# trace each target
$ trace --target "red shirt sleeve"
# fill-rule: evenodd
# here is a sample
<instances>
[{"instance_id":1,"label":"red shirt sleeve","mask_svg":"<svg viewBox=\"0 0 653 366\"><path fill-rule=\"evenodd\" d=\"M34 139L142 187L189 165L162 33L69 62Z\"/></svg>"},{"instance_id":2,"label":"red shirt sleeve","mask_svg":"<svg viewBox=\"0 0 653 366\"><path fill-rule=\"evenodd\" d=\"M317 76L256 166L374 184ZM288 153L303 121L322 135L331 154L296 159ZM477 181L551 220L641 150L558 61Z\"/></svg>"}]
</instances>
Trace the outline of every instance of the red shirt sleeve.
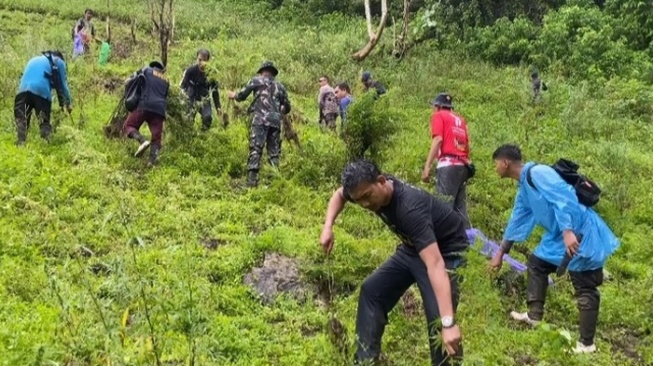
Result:
<instances>
[{"instance_id":1,"label":"red shirt sleeve","mask_svg":"<svg viewBox=\"0 0 653 366\"><path fill-rule=\"evenodd\" d=\"M443 133L444 125L442 116L438 113L437 112L432 115L431 120L431 132L432 138L436 136L443 136Z\"/></svg>"}]
</instances>

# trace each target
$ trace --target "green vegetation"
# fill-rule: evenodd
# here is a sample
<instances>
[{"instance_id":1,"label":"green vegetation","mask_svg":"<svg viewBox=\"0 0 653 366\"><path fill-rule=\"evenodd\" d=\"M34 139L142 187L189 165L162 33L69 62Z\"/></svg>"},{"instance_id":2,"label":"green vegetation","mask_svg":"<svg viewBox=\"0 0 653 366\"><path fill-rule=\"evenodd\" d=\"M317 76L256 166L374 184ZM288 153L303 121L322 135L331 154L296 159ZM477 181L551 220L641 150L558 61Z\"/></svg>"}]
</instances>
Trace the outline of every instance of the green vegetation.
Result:
<instances>
[{"instance_id":1,"label":"green vegetation","mask_svg":"<svg viewBox=\"0 0 653 366\"><path fill-rule=\"evenodd\" d=\"M410 36L420 40L401 61L390 56L393 28L387 29L377 48L360 64L349 57L365 43L367 34L358 1L348 9L327 9L327 1L178 1L176 42L170 47L168 71L172 86L178 84L183 68L192 62L200 45L213 51L212 63L222 84L221 97L227 111L226 91L241 87L265 59L277 63L293 104L310 122L297 125L304 153L284 140L280 172L265 166L258 189L244 190L248 121L234 117L226 130L214 117L214 128L206 134L181 134L178 121L168 120L159 167L145 170L145 160L132 158L134 141L107 140L101 132L120 98L121 89L105 88L158 56L158 43L149 33L147 3L133 0L111 5L114 52L109 66L99 67L96 59L67 60L74 107L72 118L57 110L52 113L57 129L51 145L40 140L34 121L25 148L15 147L12 102L24 64L41 51L56 47L71 55L70 28L86 6L106 13L104 0L45 2L33 0L0 0L0 91L4 97L0 102L0 315L0 365L153 365L157 356L168 365L270 365L346 365L352 358L352 347L342 354L328 335L327 320L333 315L343 323L353 346L358 284L394 250L397 240L376 218L357 207L347 208L335 229L336 246L331 258L325 258L317 242L328 198L338 183L340 171L352 149L335 135L321 132L317 125L317 78L324 73L354 86L354 116L373 116L364 125L374 130L374 154L385 170L417 184L429 144L429 99L444 89L454 96L457 110L468 120L477 174L469 188L471 221L488 236L498 239L510 213L515 185L495 175L490 155L499 143L519 142L528 158L550 163L562 156L576 161L606 192L597 208L622 240L622 247L606 266L613 278L603 286L597 355L575 357L565 350L577 337L577 314L570 281L561 278L549 292L545 326L532 330L514 325L506 315L515 306L524 307L523 279L512 276L506 268L499 275L487 272L485 259L475 251L470 252L459 315L468 365L645 365L653 363L652 248L648 241L653 235L651 128L653 113L651 20L635 11L646 11L647 2L628 11L626 2L608 1L603 11L584 1L538 7L540 16L518 17L514 22L485 14L476 21L462 13L456 27L442 27L454 12L431 12L433 1L417 1ZM266 307L241 280L269 250L299 259L306 280L334 290L329 308L283 297ZM429 360L424 315L409 302L400 302L391 314L383 345L388 365L426 365ZM378 111L370 112L357 80L365 68L390 89ZM529 75L532 66L538 66L549 88L538 105L531 105ZM137 45L130 44L129 19L138 18ZM401 4L392 3L395 19L401 19ZM534 237L522 246L532 249L538 240ZM383 133L385 117L392 133ZM354 125L349 136L361 137ZM104 25L95 19L100 36Z\"/></svg>"}]
</instances>

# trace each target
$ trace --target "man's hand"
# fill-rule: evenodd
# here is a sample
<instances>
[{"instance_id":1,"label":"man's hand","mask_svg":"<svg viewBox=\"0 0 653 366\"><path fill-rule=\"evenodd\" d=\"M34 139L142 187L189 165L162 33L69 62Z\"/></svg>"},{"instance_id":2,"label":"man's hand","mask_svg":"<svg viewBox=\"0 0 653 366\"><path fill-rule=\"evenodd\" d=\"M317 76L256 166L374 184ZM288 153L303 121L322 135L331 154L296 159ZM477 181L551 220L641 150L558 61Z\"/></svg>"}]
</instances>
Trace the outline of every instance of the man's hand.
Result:
<instances>
[{"instance_id":1,"label":"man's hand","mask_svg":"<svg viewBox=\"0 0 653 366\"><path fill-rule=\"evenodd\" d=\"M320 243L326 253L326 255L329 255L333 248L334 242L334 237L333 232L331 227L327 226L325 226L320 237Z\"/></svg>"},{"instance_id":2,"label":"man's hand","mask_svg":"<svg viewBox=\"0 0 653 366\"><path fill-rule=\"evenodd\" d=\"M502 267L503 261L504 252L502 250L498 250L492 258L490 264L490 268L494 270L498 270Z\"/></svg>"},{"instance_id":3,"label":"man's hand","mask_svg":"<svg viewBox=\"0 0 653 366\"><path fill-rule=\"evenodd\" d=\"M218 116L222 116L223 113L221 109L220 108L216 108L216 113Z\"/></svg>"},{"instance_id":4,"label":"man's hand","mask_svg":"<svg viewBox=\"0 0 653 366\"><path fill-rule=\"evenodd\" d=\"M421 178L423 182L428 183L430 180L430 167L426 166L425 166L422 173L422 177Z\"/></svg>"},{"instance_id":5,"label":"man's hand","mask_svg":"<svg viewBox=\"0 0 653 366\"><path fill-rule=\"evenodd\" d=\"M563 233L563 238L566 249L568 255L571 256L575 255L578 251L579 243L575 234L570 230L565 230Z\"/></svg>"},{"instance_id":6,"label":"man's hand","mask_svg":"<svg viewBox=\"0 0 653 366\"><path fill-rule=\"evenodd\" d=\"M231 99L235 99L236 95L236 93L232 91L229 91L228 94L228 98Z\"/></svg>"},{"instance_id":7,"label":"man's hand","mask_svg":"<svg viewBox=\"0 0 653 366\"><path fill-rule=\"evenodd\" d=\"M454 326L450 328L442 329L442 335L443 345L450 356L457 354L462 338L460 330L458 326L454 324Z\"/></svg>"},{"instance_id":8,"label":"man's hand","mask_svg":"<svg viewBox=\"0 0 653 366\"><path fill-rule=\"evenodd\" d=\"M66 109L69 114L72 113L73 108L72 107L71 105L66 105Z\"/></svg>"}]
</instances>

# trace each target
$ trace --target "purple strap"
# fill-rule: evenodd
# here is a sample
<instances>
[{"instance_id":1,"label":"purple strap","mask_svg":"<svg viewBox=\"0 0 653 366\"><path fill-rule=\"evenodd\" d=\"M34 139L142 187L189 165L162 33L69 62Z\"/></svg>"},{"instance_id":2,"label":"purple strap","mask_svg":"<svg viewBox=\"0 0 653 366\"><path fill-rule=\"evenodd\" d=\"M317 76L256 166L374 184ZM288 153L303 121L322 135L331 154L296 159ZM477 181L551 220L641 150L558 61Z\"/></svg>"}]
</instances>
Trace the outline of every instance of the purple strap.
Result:
<instances>
[{"instance_id":1,"label":"purple strap","mask_svg":"<svg viewBox=\"0 0 653 366\"><path fill-rule=\"evenodd\" d=\"M498 244L488 239L480 230L476 229L468 229L467 234L469 241L473 244L476 238L480 239L484 246L480 249L481 253L487 257L491 258L500 248ZM512 269L522 273L526 272L527 266L511 257L508 254L504 254L503 260L508 263ZM553 281L549 275L549 284L553 284Z\"/></svg>"}]
</instances>

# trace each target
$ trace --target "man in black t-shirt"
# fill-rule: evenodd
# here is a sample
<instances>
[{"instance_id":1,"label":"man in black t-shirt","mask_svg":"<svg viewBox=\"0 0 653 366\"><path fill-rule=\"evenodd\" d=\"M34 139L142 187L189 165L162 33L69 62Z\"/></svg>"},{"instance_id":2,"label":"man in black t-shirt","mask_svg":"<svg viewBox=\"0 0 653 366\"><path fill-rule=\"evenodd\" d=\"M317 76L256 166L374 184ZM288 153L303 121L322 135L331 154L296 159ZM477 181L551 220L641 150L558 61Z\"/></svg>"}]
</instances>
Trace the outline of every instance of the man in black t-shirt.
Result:
<instances>
[{"instance_id":1,"label":"man in black t-shirt","mask_svg":"<svg viewBox=\"0 0 653 366\"><path fill-rule=\"evenodd\" d=\"M373 273L365 279L361 287L357 313L356 330L358 346L355 358L356 362L378 358L381 346L381 338L387 321L387 315L405 292L413 283L417 283L424 305L428 326L429 339L435 339L440 324L442 325L442 346L430 342L431 358L433 365L448 365L447 354L462 357L461 332L453 320L459 297L459 276L454 270L464 264L463 253L469 246L463 218L446 203L424 191L391 176L382 174L372 162L361 160L347 165L342 175L342 186L335 191L329 202L320 242L328 256L333 247L334 239L332 228L337 217L349 200L377 214L402 241L393 255ZM440 316L442 323L435 323Z\"/></svg>"},{"instance_id":2,"label":"man in black t-shirt","mask_svg":"<svg viewBox=\"0 0 653 366\"><path fill-rule=\"evenodd\" d=\"M190 115L194 119L199 109L202 121L202 129L205 131L211 128L212 122L211 100L208 97L210 92L217 115L221 115L221 106L217 80L207 76L205 68L207 63L210 59L211 55L207 49L201 49L197 51L197 63L188 67L184 72L180 86L189 99L190 105Z\"/></svg>"}]
</instances>

